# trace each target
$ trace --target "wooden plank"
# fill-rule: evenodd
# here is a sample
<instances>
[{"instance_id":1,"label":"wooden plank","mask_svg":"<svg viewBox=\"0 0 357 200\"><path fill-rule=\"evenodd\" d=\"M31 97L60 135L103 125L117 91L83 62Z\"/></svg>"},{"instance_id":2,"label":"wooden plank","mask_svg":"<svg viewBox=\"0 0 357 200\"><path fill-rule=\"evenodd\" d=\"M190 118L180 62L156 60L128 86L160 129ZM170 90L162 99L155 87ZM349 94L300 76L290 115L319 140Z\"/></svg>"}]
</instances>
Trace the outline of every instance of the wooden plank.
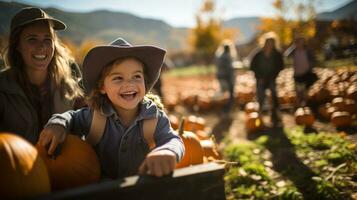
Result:
<instances>
[{"instance_id":1,"label":"wooden plank","mask_svg":"<svg viewBox=\"0 0 357 200\"><path fill-rule=\"evenodd\" d=\"M35 198L35 199L48 200L85 199L91 200L98 199L114 199L127 200L131 199L140 200L148 199L163 200L180 200L178 199L187 200L218 200L225 199L224 182L223 178L224 172L224 166L214 163L206 163L208 164L197 165L176 170L169 176L159 178L150 176L133 176L122 179L103 182L82 187L59 192L55 192L48 195Z\"/></svg>"}]
</instances>

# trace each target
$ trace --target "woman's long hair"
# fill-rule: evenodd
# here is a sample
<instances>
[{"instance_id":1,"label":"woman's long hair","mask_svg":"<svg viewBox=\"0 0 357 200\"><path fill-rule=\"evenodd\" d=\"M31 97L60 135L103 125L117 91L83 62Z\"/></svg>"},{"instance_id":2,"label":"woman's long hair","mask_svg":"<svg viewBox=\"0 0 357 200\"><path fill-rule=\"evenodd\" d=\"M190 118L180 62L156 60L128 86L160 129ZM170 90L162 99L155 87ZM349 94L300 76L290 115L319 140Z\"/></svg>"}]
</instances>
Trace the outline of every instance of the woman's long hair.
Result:
<instances>
[{"instance_id":1,"label":"woman's long hair","mask_svg":"<svg viewBox=\"0 0 357 200\"><path fill-rule=\"evenodd\" d=\"M50 21L46 21L52 36L54 44L54 54L52 59L48 66L48 70L49 76L54 86L60 90L61 96L63 96L68 100L73 100L79 98L83 96L83 92L78 83L81 80L77 80L72 74L71 68L71 64L75 62L73 58L65 47L60 41L56 34ZM10 33L9 44L7 50L5 62L6 62L7 68L12 68L15 72L17 79L19 83L25 90L29 89L28 85L29 81L28 77L25 71L25 64L20 53L17 49L22 31L28 26L34 24L32 23L19 27ZM36 23L42 23L40 22L33 22Z\"/></svg>"}]
</instances>

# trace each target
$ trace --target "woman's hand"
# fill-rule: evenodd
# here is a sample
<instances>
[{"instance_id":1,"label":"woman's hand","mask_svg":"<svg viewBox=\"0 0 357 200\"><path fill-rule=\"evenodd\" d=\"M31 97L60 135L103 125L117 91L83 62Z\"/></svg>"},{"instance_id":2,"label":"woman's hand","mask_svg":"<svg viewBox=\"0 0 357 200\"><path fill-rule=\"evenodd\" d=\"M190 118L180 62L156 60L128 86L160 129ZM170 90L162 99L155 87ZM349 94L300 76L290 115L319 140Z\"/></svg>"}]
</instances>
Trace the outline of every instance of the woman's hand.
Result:
<instances>
[{"instance_id":1,"label":"woman's hand","mask_svg":"<svg viewBox=\"0 0 357 200\"><path fill-rule=\"evenodd\" d=\"M64 142L66 135L65 130L63 126L54 124L55 125L50 125L43 129L40 135L38 144L39 143L42 146L46 148L48 146L49 146L48 151L48 155L52 155L56 148L58 144L60 144Z\"/></svg>"},{"instance_id":2,"label":"woman's hand","mask_svg":"<svg viewBox=\"0 0 357 200\"><path fill-rule=\"evenodd\" d=\"M168 150L158 150L160 151L151 152L147 155L145 159L139 168L139 174L147 174L160 177L164 175L168 175L170 173L175 169L176 163L176 156L172 151Z\"/></svg>"}]
</instances>

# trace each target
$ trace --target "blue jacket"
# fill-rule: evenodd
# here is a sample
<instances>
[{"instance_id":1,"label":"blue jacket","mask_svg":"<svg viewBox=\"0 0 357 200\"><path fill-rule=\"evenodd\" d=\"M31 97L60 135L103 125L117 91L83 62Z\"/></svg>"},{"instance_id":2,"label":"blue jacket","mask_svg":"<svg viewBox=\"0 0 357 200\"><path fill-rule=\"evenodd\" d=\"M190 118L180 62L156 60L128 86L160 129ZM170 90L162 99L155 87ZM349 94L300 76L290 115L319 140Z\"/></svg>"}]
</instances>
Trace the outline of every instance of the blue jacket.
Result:
<instances>
[{"instance_id":1,"label":"blue jacket","mask_svg":"<svg viewBox=\"0 0 357 200\"><path fill-rule=\"evenodd\" d=\"M95 147L102 169L102 173L103 177L116 178L121 178L137 174L139 167L147 155L150 151L149 147L143 135L143 120L157 116L158 120L154 136L156 147L151 151L156 151L166 149L175 153L178 161L183 157L184 151L184 145L180 138L171 127L169 120L165 113L157 108L152 101L149 100L140 104L140 113L131 125L126 130L121 123L117 114L112 106L110 102L104 102L102 109L104 115L108 117L104 133L100 142ZM63 125L67 132L81 136L86 136L89 132L92 120L93 110L87 107L75 111L71 110L62 114L54 114L46 126L53 124Z\"/></svg>"}]
</instances>

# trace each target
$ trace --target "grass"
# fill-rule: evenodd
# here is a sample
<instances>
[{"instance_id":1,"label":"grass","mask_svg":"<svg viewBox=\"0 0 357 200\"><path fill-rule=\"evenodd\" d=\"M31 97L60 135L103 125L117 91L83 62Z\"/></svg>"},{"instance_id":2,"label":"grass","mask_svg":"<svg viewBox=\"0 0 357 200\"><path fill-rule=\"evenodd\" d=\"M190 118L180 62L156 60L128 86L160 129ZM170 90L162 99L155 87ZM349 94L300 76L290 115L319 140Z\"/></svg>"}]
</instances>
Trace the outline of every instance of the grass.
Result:
<instances>
[{"instance_id":1,"label":"grass","mask_svg":"<svg viewBox=\"0 0 357 200\"><path fill-rule=\"evenodd\" d=\"M170 77L179 77L192 76L211 75L215 73L216 71L216 69L214 65L205 66L201 65L193 65L195 66L180 67L171 69L165 73L165 76Z\"/></svg>"},{"instance_id":2,"label":"grass","mask_svg":"<svg viewBox=\"0 0 357 200\"><path fill-rule=\"evenodd\" d=\"M276 131L272 134L268 133L259 137L248 144L231 144L225 149L224 154L227 160L240 162L240 167L233 167L225 174L226 190L227 199L338 199L353 199L352 195L356 195L357 187L357 159L356 154L357 150L356 145L345 139L345 134L331 133L321 132L316 134L312 133L308 134L304 133L302 127L295 128L283 131L284 136L277 136ZM296 160L292 159L296 155Z\"/></svg>"}]
</instances>

